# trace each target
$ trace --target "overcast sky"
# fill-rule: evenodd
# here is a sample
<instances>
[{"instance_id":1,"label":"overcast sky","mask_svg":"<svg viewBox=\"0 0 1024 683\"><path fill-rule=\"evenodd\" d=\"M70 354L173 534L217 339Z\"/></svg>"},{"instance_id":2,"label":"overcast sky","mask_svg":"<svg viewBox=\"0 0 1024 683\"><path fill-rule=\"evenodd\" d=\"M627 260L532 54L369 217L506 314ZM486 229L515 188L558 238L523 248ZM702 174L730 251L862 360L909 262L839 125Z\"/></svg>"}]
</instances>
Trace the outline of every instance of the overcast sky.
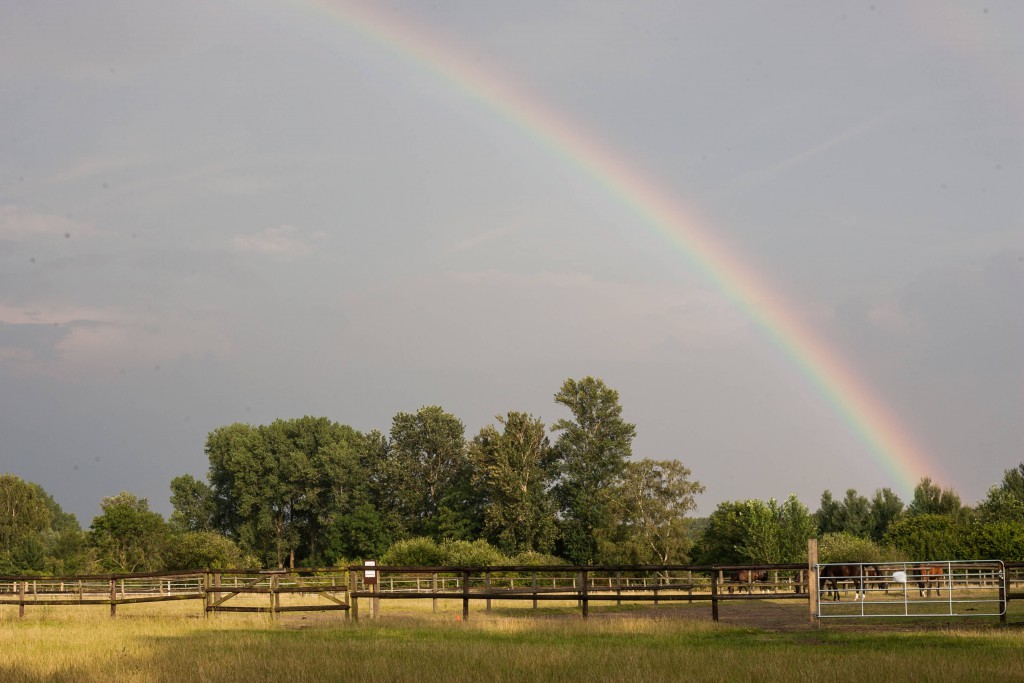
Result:
<instances>
[{"instance_id":1,"label":"overcast sky","mask_svg":"<svg viewBox=\"0 0 1024 683\"><path fill-rule=\"evenodd\" d=\"M883 463L807 374L637 211L493 101L482 100L388 26L439 48L567 123L655 182L773 287L812 333L834 351L926 453L930 474L974 503L1024 454L1024 5L1015 1L799 2L563 1L376 3L380 25L359 24L360 3L298 1L0 0L0 469L39 483L87 526L103 497L130 489L166 515L171 477L206 474L205 437L218 426L316 414L364 430L388 430L394 413L437 404L461 418L470 436L510 409L530 412L550 424L567 414L552 401L565 377L597 376L619 391L625 418L636 424L635 457L679 458L708 489L699 502L704 515L722 500L797 496L814 511L823 490L893 488L907 501L911 488Z\"/></svg>"}]
</instances>

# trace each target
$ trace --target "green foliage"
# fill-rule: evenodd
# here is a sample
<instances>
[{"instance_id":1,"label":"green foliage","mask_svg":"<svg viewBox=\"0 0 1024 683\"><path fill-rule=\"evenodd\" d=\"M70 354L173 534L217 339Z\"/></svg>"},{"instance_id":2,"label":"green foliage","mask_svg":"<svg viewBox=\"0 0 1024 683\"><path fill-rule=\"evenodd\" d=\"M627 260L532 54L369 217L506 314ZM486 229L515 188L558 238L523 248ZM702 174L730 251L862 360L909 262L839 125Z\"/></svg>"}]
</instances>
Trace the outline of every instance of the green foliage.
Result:
<instances>
[{"instance_id":1,"label":"green foliage","mask_svg":"<svg viewBox=\"0 0 1024 683\"><path fill-rule=\"evenodd\" d=\"M900 561L906 558L902 554L890 548L883 547L868 539L844 532L823 534L819 540L819 561L832 563L855 562L874 563L888 561Z\"/></svg>"},{"instance_id":2,"label":"green foliage","mask_svg":"<svg viewBox=\"0 0 1024 683\"><path fill-rule=\"evenodd\" d=\"M704 487L690 479L691 471L677 460L659 461L645 459L627 462L614 495L612 509L614 519L613 536L601 552L604 561L627 564L679 564L689 561L688 553L693 544L690 536L687 515L696 508L694 496L704 491Z\"/></svg>"},{"instance_id":3,"label":"green foliage","mask_svg":"<svg viewBox=\"0 0 1024 683\"><path fill-rule=\"evenodd\" d=\"M815 535L814 521L808 510L795 496L791 495L780 505L774 498L769 501L753 500L720 503L708 520L707 526L699 538L695 550L695 560L699 564L791 563L807 560L807 540Z\"/></svg>"},{"instance_id":4,"label":"green foliage","mask_svg":"<svg viewBox=\"0 0 1024 683\"><path fill-rule=\"evenodd\" d=\"M534 566L557 565L562 565L567 564L565 560L556 556L532 551L527 551L516 555L510 558L509 564L516 565Z\"/></svg>"},{"instance_id":5,"label":"green foliage","mask_svg":"<svg viewBox=\"0 0 1024 683\"><path fill-rule=\"evenodd\" d=\"M885 535L884 543L895 548L906 555L911 561L971 559L967 539L969 527L954 517L944 514L919 514L913 516L909 516L893 524Z\"/></svg>"},{"instance_id":6,"label":"green foliage","mask_svg":"<svg viewBox=\"0 0 1024 683\"><path fill-rule=\"evenodd\" d=\"M170 534L167 539L163 557L163 570L183 570L209 568L214 569L250 568L258 565L258 559L245 556L234 542L219 534L207 531L189 531Z\"/></svg>"},{"instance_id":7,"label":"green foliage","mask_svg":"<svg viewBox=\"0 0 1024 683\"><path fill-rule=\"evenodd\" d=\"M904 505L898 496L889 488L876 490L871 502L870 513L869 537L876 542L880 542L891 525L903 517L904 513Z\"/></svg>"},{"instance_id":8,"label":"green foliage","mask_svg":"<svg viewBox=\"0 0 1024 683\"><path fill-rule=\"evenodd\" d=\"M517 553L533 551L548 552L553 548L557 532L555 503L549 492L555 474L553 453L542 421L520 412L509 412L506 417L496 416L502 430L489 426L482 429L470 446L470 457L473 467L473 485L483 508L485 538L506 553Z\"/></svg>"},{"instance_id":9,"label":"green foliage","mask_svg":"<svg viewBox=\"0 0 1024 683\"><path fill-rule=\"evenodd\" d=\"M563 554L572 562L578 564L592 563L599 555L599 539L614 524L611 508L615 487L631 454L631 444L635 434L635 425L623 421L617 393L598 379L587 377L581 380L567 379L555 397L556 402L568 408L573 415L573 420L559 419L552 428L561 432L555 445L560 475L554 492L561 509Z\"/></svg>"},{"instance_id":10,"label":"green foliage","mask_svg":"<svg viewBox=\"0 0 1024 683\"><path fill-rule=\"evenodd\" d=\"M471 485L472 468L465 443L463 422L436 405L420 408L416 413L399 413L393 418L390 443L376 469L380 490L387 493L379 500L384 509L400 526L400 534L424 535L439 539L444 537L473 538L479 531L481 513Z\"/></svg>"},{"instance_id":11,"label":"green foliage","mask_svg":"<svg viewBox=\"0 0 1024 683\"><path fill-rule=\"evenodd\" d=\"M807 554L807 540L813 536L815 532L813 520L807 508L792 494L780 505L774 498L766 503L759 500L747 500L744 515L746 530L744 539L738 550L750 563L788 563L806 560Z\"/></svg>"},{"instance_id":12,"label":"green foliage","mask_svg":"<svg viewBox=\"0 0 1024 683\"><path fill-rule=\"evenodd\" d=\"M379 548L382 524L366 511L370 502L369 471L363 461L369 445L365 437L351 428L323 418L304 417L256 427L238 423L212 431L207 440L206 451L210 461L209 479L214 509L213 526L236 540L244 551L255 554L263 564L329 563L332 559ZM350 535L344 532L350 527L355 530Z\"/></svg>"},{"instance_id":13,"label":"green foliage","mask_svg":"<svg viewBox=\"0 0 1024 683\"><path fill-rule=\"evenodd\" d=\"M208 485L189 474L186 474L172 479L170 485L172 494L170 500L174 509L169 519L169 523L173 529L180 532L189 531L211 531L215 529L216 507L212 489Z\"/></svg>"},{"instance_id":14,"label":"green foliage","mask_svg":"<svg viewBox=\"0 0 1024 683\"><path fill-rule=\"evenodd\" d=\"M1024 517L1013 520L1004 519L985 522L977 522L972 525L965 543L967 549L966 554L972 559L999 559L1009 562L1024 562Z\"/></svg>"},{"instance_id":15,"label":"green foliage","mask_svg":"<svg viewBox=\"0 0 1024 683\"><path fill-rule=\"evenodd\" d=\"M122 492L115 496L104 498L101 504L102 514L94 518L91 528L90 540L97 553L97 558L103 568L110 571L127 572L157 571L163 568L163 553L169 529L161 515L150 510L147 500L129 492Z\"/></svg>"},{"instance_id":16,"label":"green foliage","mask_svg":"<svg viewBox=\"0 0 1024 683\"><path fill-rule=\"evenodd\" d=\"M445 562L445 555L438 543L429 537L414 537L401 540L392 545L380 558L380 564L386 566L442 566Z\"/></svg>"},{"instance_id":17,"label":"green foliage","mask_svg":"<svg viewBox=\"0 0 1024 683\"><path fill-rule=\"evenodd\" d=\"M1005 471L1002 481L989 489L986 499L978 505L977 511L981 519L987 521L1006 520L1004 521L1024 520L1024 462L1016 467Z\"/></svg>"},{"instance_id":18,"label":"green foliage","mask_svg":"<svg viewBox=\"0 0 1024 683\"><path fill-rule=\"evenodd\" d=\"M943 489L929 478L924 476L915 488L913 499L907 509L907 514L911 516L926 515L961 515L963 510L959 495L950 487Z\"/></svg>"},{"instance_id":19,"label":"green foliage","mask_svg":"<svg viewBox=\"0 0 1024 683\"><path fill-rule=\"evenodd\" d=\"M441 548L444 564L450 566L487 566L511 564L511 560L499 550L481 538L472 542L463 540L447 540L442 543Z\"/></svg>"}]
</instances>

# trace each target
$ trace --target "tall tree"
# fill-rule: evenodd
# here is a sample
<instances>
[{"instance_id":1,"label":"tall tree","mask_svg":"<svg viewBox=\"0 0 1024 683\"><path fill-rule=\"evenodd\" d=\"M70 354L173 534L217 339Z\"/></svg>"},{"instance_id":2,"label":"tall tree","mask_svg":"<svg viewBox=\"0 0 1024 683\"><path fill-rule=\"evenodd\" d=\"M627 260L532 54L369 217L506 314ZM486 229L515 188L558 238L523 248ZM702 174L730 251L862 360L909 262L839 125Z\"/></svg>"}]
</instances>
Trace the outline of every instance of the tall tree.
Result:
<instances>
[{"instance_id":1,"label":"tall tree","mask_svg":"<svg viewBox=\"0 0 1024 683\"><path fill-rule=\"evenodd\" d=\"M51 527L53 516L41 488L12 474L1 474L0 479L0 571L13 572L42 569L45 555L44 536Z\"/></svg>"},{"instance_id":2,"label":"tall tree","mask_svg":"<svg viewBox=\"0 0 1024 683\"><path fill-rule=\"evenodd\" d=\"M207 440L207 453L210 460L209 481L214 503L216 528L223 530L247 552L255 553L262 562L279 566L305 561L316 563L323 555L327 540L337 540L342 519L364 503L366 498L367 476L361 464L361 452L366 446L364 438L352 428L332 422L326 418L303 417L291 420L278 420L269 425L256 427L238 423L213 430ZM332 546L332 552L339 553L345 551Z\"/></svg>"},{"instance_id":3,"label":"tall tree","mask_svg":"<svg viewBox=\"0 0 1024 683\"><path fill-rule=\"evenodd\" d=\"M870 528L869 535L872 540L878 542L882 540L889 527L901 518L904 513L904 504L896 494L888 487L875 491L870 508Z\"/></svg>"},{"instance_id":4,"label":"tall tree","mask_svg":"<svg viewBox=\"0 0 1024 683\"><path fill-rule=\"evenodd\" d=\"M745 520L747 527L744 541L739 550L749 561L760 563L774 563L799 562L807 558L807 540L816 533L813 519L808 510L795 496L791 494L781 505L774 498L766 503L759 500L746 500Z\"/></svg>"},{"instance_id":5,"label":"tall tree","mask_svg":"<svg viewBox=\"0 0 1024 683\"><path fill-rule=\"evenodd\" d=\"M559 419L552 428L560 433L556 445L560 478L554 490L561 509L564 553L570 561L580 564L593 563L598 556L600 535L607 533L612 523L611 505L615 487L631 454L631 446L636 426L622 420L618 394L599 379L587 377L581 380L567 379L555 397L556 402L569 409L574 419Z\"/></svg>"},{"instance_id":6,"label":"tall tree","mask_svg":"<svg viewBox=\"0 0 1024 683\"><path fill-rule=\"evenodd\" d=\"M834 500L830 490L826 489L821 496L819 508L814 514L814 519L820 534L837 533L843 530L841 521L842 507L839 502Z\"/></svg>"},{"instance_id":7,"label":"tall tree","mask_svg":"<svg viewBox=\"0 0 1024 683\"><path fill-rule=\"evenodd\" d=\"M1024 520L1024 461L1016 467L1006 470L1000 483L991 487L988 492L985 500L979 504L977 510L982 519L986 521L1017 521Z\"/></svg>"},{"instance_id":8,"label":"tall tree","mask_svg":"<svg viewBox=\"0 0 1024 683\"><path fill-rule=\"evenodd\" d=\"M416 413L399 413L393 418L389 448L379 473L389 498L383 502L402 526L403 535L429 536L439 540L443 538L469 539L476 536L481 525L471 486L472 469L465 440L463 422L437 405L420 408Z\"/></svg>"},{"instance_id":9,"label":"tall tree","mask_svg":"<svg viewBox=\"0 0 1024 683\"><path fill-rule=\"evenodd\" d=\"M189 474L185 474L171 479L170 486L172 494L170 500L173 508L169 521L172 528L179 532L205 532L215 530L216 509L213 492L207 484Z\"/></svg>"},{"instance_id":10,"label":"tall tree","mask_svg":"<svg viewBox=\"0 0 1024 683\"><path fill-rule=\"evenodd\" d=\"M691 471L677 460L644 460L627 462L614 502L614 509L618 514L616 548L611 554L618 561L634 564L670 564L686 562L692 543L690 539L688 514L696 509L695 496L705 490L700 483L690 479Z\"/></svg>"},{"instance_id":11,"label":"tall tree","mask_svg":"<svg viewBox=\"0 0 1024 683\"><path fill-rule=\"evenodd\" d=\"M926 515L960 515L962 508L960 497L952 487L942 488L928 477L923 477L914 489L913 499L907 508L907 514L911 516Z\"/></svg>"},{"instance_id":12,"label":"tall tree","mask_svg":"<svg viewBox=\"0 0 1024 683\"><path fill-rule=\"evenodd\" d=\"M856 490L851 488L847 490L840 507L840 531L856 536L864 538L868 537L871 529L871 510L870 501L865 497L858 494Z\"/></svg>"},{"instance_id":13,"label":"tall tree","mask_svg":"<svg viewBox=\"0 0 1024 683\"><path fill-rule=\"evenodd\" d=\"M549 492L554 476L554 456L542 421L522 412L510 412L505 416L495 416L502 430L492 426L484 427L470 445L474 488L483 505L484 531L487 540L509 555L525 552L551 553L557 533L555 504Z\"/></svg>"},{"instance_id":14,"label":"tall tree","mask_svg":"<svg viewBox=\"0 0 1024 683\"><path fill-rule=\"evenodd\" d=\"M101 503L102 514L94 518L91 526L90 541L97 550L99 560L106 569L119 572L156 571L163 568L163 553L169 530L162 516L158 513L150 510L147 499L138 497L132 493L123 491L115 496L105 497Z\"/></svg>"}]
</instances>

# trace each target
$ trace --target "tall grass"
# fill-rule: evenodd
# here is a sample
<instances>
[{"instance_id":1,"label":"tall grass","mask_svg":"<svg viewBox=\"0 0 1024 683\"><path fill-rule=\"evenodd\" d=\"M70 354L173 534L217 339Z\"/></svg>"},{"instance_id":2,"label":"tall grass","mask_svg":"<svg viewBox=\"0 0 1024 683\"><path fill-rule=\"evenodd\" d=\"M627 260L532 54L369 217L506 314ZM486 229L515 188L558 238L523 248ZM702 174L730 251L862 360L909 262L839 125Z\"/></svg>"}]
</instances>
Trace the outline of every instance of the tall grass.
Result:
<instances>
[{"instance_id":1,"label":"tall grass","mask_svg":"<svg viewBox=\"0 0 1024 683\"><path fill-rule=\"evenodd\" d=\"M576 616L510 616L507 612L474 613L466 624L449 612L353 622L338 615L288 615L273 621L264 615L220 615L206 620L191 603L123 606L114 620L100 607L36 607L19 621L16 609L0 611L0 681L245 681L355 681L359 682L490 681L713 681L760 680L871 681L899 680L960 681L1024 680L1024 632L1014 629L935 630L903 632L854 630L844 627L776 633L753 629L742 629L680 618L680 612L633 614L607 611L586 622Z\"/></svg>"}]
</instances>

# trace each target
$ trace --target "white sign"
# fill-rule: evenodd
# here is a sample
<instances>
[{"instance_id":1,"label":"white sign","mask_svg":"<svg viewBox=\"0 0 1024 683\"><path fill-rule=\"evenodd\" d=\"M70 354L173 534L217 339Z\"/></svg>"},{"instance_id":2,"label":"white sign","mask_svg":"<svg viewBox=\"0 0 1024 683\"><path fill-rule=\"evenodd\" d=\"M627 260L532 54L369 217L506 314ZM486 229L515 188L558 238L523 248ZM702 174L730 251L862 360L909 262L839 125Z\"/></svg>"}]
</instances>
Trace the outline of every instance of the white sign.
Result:
<instances>
[{"instance_id":1,"label":"white sign","mask_svg":"<svg viewBox=\"0 0 1024 683\"><path fill-rule=\"evenodd\" d=\"M369 579L376 579L376 569L374 568L376 565L376 560L368 560L364 562L364 578Z\"/></svg>"}]
</instances>

